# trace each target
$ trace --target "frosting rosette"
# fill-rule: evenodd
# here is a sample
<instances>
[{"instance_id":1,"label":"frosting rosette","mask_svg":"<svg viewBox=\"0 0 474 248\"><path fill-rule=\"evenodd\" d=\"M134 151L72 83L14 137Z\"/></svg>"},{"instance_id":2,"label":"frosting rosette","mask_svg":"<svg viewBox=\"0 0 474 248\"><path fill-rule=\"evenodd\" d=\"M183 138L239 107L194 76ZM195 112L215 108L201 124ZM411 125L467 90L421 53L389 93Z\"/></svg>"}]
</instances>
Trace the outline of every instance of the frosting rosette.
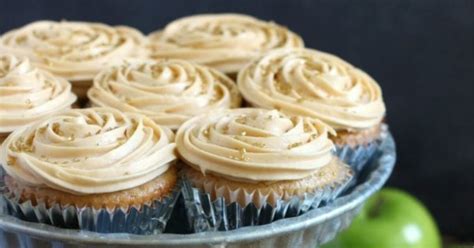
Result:
<instances>
[{"instance_id":1,"label":"frosting rosette","mask_svg":"<svg viewBox=\"0 0 474 248\"><path fill-rule=\"evenodd\" d=\"M64 79L56 77L47 72L32 66L28 59L20 59L11 55L0 55L0 133L9 133L23 126L39 120L59 111L70 108L71 104L76 100L76 96L71 92L71 85Z\"/></svg>"},{"instance_id":2,"label":"frosting rosette","mask_svg":"<svg viewBox=\"0 0 474 248\"><path fill-rule=\"evenodd\" d=\"M327 134L334 132L330 127L317 120L305 117L290 117L276 110L271 110L248 108L221 111L196 117L183 124L177 132L176 141L178 151L181 157L191 166L201 170L203 174L210 173L240 181L260 182L265 181L294 180L305 178L324 166L328 165L333 158L332 152L333 144Z\"/></svg>"},{"instance_id":3,"label":"frosting rosette","mask_svg":"<svg viewBox=\"0 0 474 248\"><path fill-rule=\"evenodd\" d=\"M337 130L360 130L372 127L380 123L385 114L385 107L382 97L381 89L374 79L364 72L341 59L333 55L310 49L281 49L270 52L249 64L238 74L238 87L244 98L254 106L266 108L275 108L290 114L306 116L322 120Z\"/></svg>"},{"instance_id":4,"label":"frosting rosette","mask_svg":"<svg viewBox=\"0 0 474 248\"><path fill-rule=\"evenodd\" d=\"M155 178L165 172L176 158L174 150L173 133L168 129L157 125L151 120L144 116L137 114L126 114L110 108L92 108L88 109L73 109L53 116L48 119L14 131L5 141L1 149L0 160L7 174L23 184L40 187L45 186L62 191L78 195L114 192L139 186Z\"/></svg>"},{"instance_id":5,"label":"frosting rosette","mask_svg":"<svg viewBox=\"0 0 474 248\"><path fill-rule=\"evenodd\" d=\"M164 29L153 33L149 35L151 47L151 56L154 58L176 58L189 60L210 66L226 73L237 73L242 67L253 59L270 50L278 48L291 47L304 47L303 40L298 35L279 25L272 22L263 21L250 16L235 14L208 14L206 15L198 15L186 17L176 20L167 25Z\"/></svg>"},{"instance_id":6,"label":"frosting rosette","mask_svg":"<svg viewBox=\"0 0 474 248\"><path fill-rule=\"evenodd\" d=\"M38 21L8 32L3 35L0 39L0 52L5 52L30 58L32 62L44 69L72 81L76 81L91 80L104 65L109 65L125 57L141 56L145 56L143 48L146 40L142 34L137 30L132 28L123 26L113 27L103 24L97 23L63 21L59 22L49 21Z\"/></svg>"},{"instance_id":7,"label":"frosting rosette","mask_svg":"<svg viewBox=\"0 0 474 248\"><path fill-rule=\"evenodd\" d=\"M162 60L158 61L130 60L119 66L112 67L100 73L94 80L93 87L88 91L88 96L94 106L109 106L123 111L143 113L159 124L176 130L183 122L196 115L222 109L233 108L240 106L241 99L236 84L229 78L219 71L182 60Z\"/></svg>"}]
</instances>

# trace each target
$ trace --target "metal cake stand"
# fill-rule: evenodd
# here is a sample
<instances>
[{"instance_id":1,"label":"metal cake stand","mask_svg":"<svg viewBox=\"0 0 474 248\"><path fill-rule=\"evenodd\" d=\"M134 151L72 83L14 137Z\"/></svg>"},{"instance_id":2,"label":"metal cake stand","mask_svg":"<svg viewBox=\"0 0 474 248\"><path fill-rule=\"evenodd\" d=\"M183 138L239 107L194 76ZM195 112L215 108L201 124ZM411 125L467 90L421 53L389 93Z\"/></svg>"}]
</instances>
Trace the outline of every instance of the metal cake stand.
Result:
<instances>
[{"instance_id":1,"label":"metal cake stand","mask_svg":"<svg viewBox=\"0 0 474 248\"><path fill-rule=\"evenodd\" d=\"M192 234L172 234L168 233L146 236L126 234L103 234L85 231L58 228L44 224L33 223L20 220L14 217L6 215L0 215L0 247L149 247L311 247L328 242L336 236L338 232L349 226L352 220L357 214L366 200L383 186L389 177L395 164L396 156L395 143L392 136L388 134L374 158L359 177L356 185L344 195L328 205L310 211L297 217L282 219L266 225L245 227L230 231L220 232L208 232Z\"/></svg>"}]
</instances>

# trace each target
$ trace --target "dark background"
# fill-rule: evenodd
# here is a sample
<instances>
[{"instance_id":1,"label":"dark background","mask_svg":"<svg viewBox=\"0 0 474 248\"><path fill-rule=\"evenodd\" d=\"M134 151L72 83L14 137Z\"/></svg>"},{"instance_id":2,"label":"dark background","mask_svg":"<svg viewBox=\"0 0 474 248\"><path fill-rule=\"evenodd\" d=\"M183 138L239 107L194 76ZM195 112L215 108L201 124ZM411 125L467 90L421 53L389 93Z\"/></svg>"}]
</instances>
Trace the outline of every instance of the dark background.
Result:
<instances>
[{"instance_id":1,"label":"dark background","mask_svg":"<svg viewBox=\"0 0 474 248\"><path fill-rule=\"evenodd\" d=\"M273 20L288 27L302 36L307 46L336 54L367 71L381 84L388 109L387 118L398 145L398 161L396 169L388 184L409 191L425 203L434 216L444 235L452 236L468 242L474 240L474 97L474 1L466 0L418 0L390 1L386 0L354 1L347 0L263 1L252 0L232 1L213 0L190 1L179 0L153 1L136 0L132 1L117 0L111 1L71 1L61 0L39 1L22 1L0 0L0 33L39 19L96 21L111 24L126 24L137 28L147 33L160 28L177 17L199 13L220 12L235 12L251 14L265 20Z\"/></svg>"}]
</instances>

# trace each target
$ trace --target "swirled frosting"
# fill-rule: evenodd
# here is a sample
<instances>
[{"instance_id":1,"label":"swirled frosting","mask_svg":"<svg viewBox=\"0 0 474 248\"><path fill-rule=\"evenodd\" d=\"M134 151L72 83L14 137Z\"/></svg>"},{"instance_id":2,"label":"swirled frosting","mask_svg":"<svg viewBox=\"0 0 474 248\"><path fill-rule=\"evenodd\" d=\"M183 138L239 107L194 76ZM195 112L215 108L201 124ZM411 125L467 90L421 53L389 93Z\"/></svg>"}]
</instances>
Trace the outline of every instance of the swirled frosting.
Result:
<instances>
[{"instance_id":1,"label":"swirled frosting","mask_svg":"<svg viewBox=\"0 0 474 248\"><path fill-rule=\"evenodd\" d=\"M171 162L175 160L175 145L173 141L173 133L168 129L157 125L147 117L137 114L124 114L120 111L109 108L91 108L89 109L73 109L54 116L48 119L14 131L5 141L1 149L0 161L7 173L16 180L27 185L40 186L45 186L77 195L113 192L135 187L150 181L163 173L168 169Z\"/></svg>"},{"instance_id":2,"label":"swirled frosting","mask_svg":"<svg viewBox=\"0 0 474 248\"><path fill-rule=\"evenodd\" d=\"M319 168L326 165L331 161L333 144L328 137L328 132L334 132L331 128L319 121L305 117L289 117L275 110L269 110L249 108L222 111L196 117L184 123L177 132L176 141L178 151L181 157L190 165L201 170L204 174L208 172L241 181L263 181L294 180L303 178L313 173Z\"/></svg>"},{"instance_id":3,"label":"swirled frosting","mask_svg":"<svg viewBox=\"0 0 474 248\"><path fill-rule=\"evenodd\" d=\"M153 119L156 123L176 129L185 121L193 116L200 114L222 109L239 107L241 99L238 90L234 82L219 71L182 60L163 60L155 62L140 60L127 62L121 66L113 67L101 73L95 78L93 86L88 92L88 96L93 105L114 107L123 111L138 112L144 114Z\"/></svg>"},{"instance_id":4,"label":"swirled frosting","mask_svg":"<svg viewBox=\"0 0 474 248\"><path fill-rule=\"evenodd\" d=\"M125 57L134 56L145 56L143 47L146 39L139 31L132 28L123 26L113 27L104 24L81 22L73 22L63 21L59 22L49 21L38 21L27 25L18 29L5 33L0 39L0 52L11 53L20 56L25 56L30 58L32 62L44 69L72 81L91 80L104 65L112 64Z\"/></svg>"},{"instance_id":5,"label":"swirled frosting","mask_svg":"<svg viewBox=\"0 0 474 248\"><path fill-rule=\"evenodd\" d=\"M303 47L304 43L298 35L279 25L272 22L266 22L249 16L237 14L209 14L205 15L198 15L182 18L174 21L166 26L164 30L155 32L149 35L149 39L151 44L151 56L154 58L176 58L189 60L204 64L222 71L226 73L236 73L246 64L263 53L273 49L287 47Z\"/></svg>"},{"instance_id":6,"label":"swirled frosting","mask_svg":"<svg viewBox=\"0 0 474 248\"><path fill-rule=\"evenodd\" d=\"M380 87L369 75L339 58L329 54L309 49L282 49L270 52L245 67L238 75L238 87L244 98L254 106L266 108L276 108L290 114L306 116L319 119L327 123L337 130L357 130L369 128L381 122L385 113L385 108Z\"/></svg>"},{"instance_id":7,"label":"swirled frosting","mask_svg":"<svg viewBox=\"0 0 474 248\"><path fill-rule=\"evenodd\" d=\"M65 80L61 78L55 77L49 73L32 66L28 59L20 59L11 55L0 55L0 133L8 133L13 131L20 127L41 119L56 112L69 108L72 103L76 100L76 96L72 93L70 84Z\"/></svg>"}]
</instances>

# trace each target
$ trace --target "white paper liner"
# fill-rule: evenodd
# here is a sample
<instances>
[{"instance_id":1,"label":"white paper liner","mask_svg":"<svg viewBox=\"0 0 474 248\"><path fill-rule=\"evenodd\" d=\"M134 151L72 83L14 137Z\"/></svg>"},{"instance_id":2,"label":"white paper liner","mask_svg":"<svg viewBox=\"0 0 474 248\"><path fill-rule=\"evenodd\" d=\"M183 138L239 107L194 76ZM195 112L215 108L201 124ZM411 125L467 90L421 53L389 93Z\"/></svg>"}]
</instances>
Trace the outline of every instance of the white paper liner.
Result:
<instances>
[{"instance_id":1,"label":"white paper liner","mask_svg":"<svg viewBox=\"0 0 474 248\"><path fill-rule=\"evenodd\" d=\"M182 193L186 210L188 229L192 232L219 231L231 230L246 226L263 225L279 219L297 216L317 207L325 205L332 201L344 191L352 180L353 174L351 169L347 168L347 173L339 182L317 189L311 193L304 193L303 196L284 197L280 197L270 194L264 195L254 191L250 192L240 189L233 190L229 188L213 189L213 185L204 183L205 191L216 192L215 201L211 195L193 186L192 180L183 176L183 180ZM241 206L238 202L242 202L243 199L245 202L245 206Z\"/></svg>"},{"instance_id":2,"label":"white paper liner","mask_svg":"<svg viewBox=\"0 0 474 248\"><path fill-rule=\"evenodd\" d=\"M382 124L381 129L381 134L379 138L367 144L355 146L354 148L349 145L345 145L341 146L336 144L335 155L347 164L351 166L354 171L356 175L362 172L363 169L374 156L375 153L380 146L383 140L387 137L388 133L388 127L386 124Z\"/></svg>"},{"instance_id":3,"label":"white paper liner","mask_svg":"<svg viewBox=\"0 0 474 248\"><path fill-rule=\"evenodd\" d=\"M180 193L180 188L181 182L177 182L175 187L172 192L161 200L157 200L141 206L133 206L127 209L118 208L110 209L105 208L97 209L89 207L85 207L79 208L72 205L66 206L60 206L58 203L47 208L45 202L40 202L34 205L29 200L20 203L19 195L9 191L4 182L4 171L0 166L0 213L11 215L23 220L47 224L59 227L92 231L102 233L128 233L146 235L162 233L163 232L170 217L177 199Z\"/></svg>"}]
</instances>

